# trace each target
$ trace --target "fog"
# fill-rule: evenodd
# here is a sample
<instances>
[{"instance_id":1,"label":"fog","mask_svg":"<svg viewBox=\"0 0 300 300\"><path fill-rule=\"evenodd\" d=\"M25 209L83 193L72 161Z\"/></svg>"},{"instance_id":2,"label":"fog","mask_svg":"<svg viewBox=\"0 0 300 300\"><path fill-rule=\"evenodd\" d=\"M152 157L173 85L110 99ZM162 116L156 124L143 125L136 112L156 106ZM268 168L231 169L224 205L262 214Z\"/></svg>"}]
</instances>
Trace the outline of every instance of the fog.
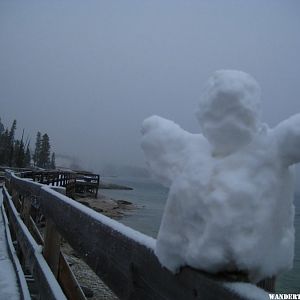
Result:
<instances>
[{"instance_id":1,"label":"fog","mask_svg":"<svg viewBox=\"0 0 300 300\"><path fill-rule=\"evenodd\" d=\"M82 167L97 171L107 164L144 166L144 160L140 145L140 128L143 120L154 113L173 120L187 130L197 133L200 129L195 117L195 113L203 85L212 72L219 69L238 69L249 73L257 79L262 89L263 120L272 126L300 110L299 58L300 48L300 34L299 1L222 1L35 1L25 1L1 0L0 6L0 116L5 126L10 126L14 118L18 123L18 135L24 127L26 135L30 135L33 148L37 130L49 133L52 148L56 153L72 156Z\"/></svg>"}]
</instances>

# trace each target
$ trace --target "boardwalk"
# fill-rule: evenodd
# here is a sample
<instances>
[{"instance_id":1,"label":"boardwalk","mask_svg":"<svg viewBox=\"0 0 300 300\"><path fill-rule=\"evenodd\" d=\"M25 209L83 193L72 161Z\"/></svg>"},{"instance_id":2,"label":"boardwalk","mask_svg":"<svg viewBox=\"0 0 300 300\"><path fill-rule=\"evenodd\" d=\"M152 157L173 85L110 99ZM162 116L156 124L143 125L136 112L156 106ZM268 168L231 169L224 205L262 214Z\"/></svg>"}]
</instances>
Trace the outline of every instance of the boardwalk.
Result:
<instances>
[{"instance_id":1,"label":"boardwalk","mask_svg":"<svg viewBox=\"0 0 300 300\"><path fill-rule=\"evenodd\" d=\"M21 298L20 287L20 279L18 278L16 270L17 270L16 262L13 262L14 250L8 229L7 219L2 204L3 201L2 188L0 190L0 299L18 300ZM23 274L19 274L19 276L23 276ZM26 296L29 296L28 292ZM25 277L22 278L25 280Z\"/></svg>"},{"instance_id":2,"label":"boardwalk","mask_svg":"<svg viewBox=\"0 0 300 300\"><path fill-rule=\"evenodd\" d=\"M127 299L138 300L142 299L181 300L197 299L208 300L241 300L245 298L237 294L227 287L227 283L241 278L226 277L222 275L212 275L186 267L175 275L162 267L154 253L155 240L102 215L55 191L55 187L46 186L28 179L21 178L13 173L7 171L5 186L3 190L3 199L15 245L17 245L18 253L22 268L26 271L26 279L30 278L35 287L35 292L39 299L54 300L73 299L84 300L86 298L67 262L61 248L61 238L71 246L77 254L116 295L120 299ZM0 299L29 299L27 286L18 262L13 264L19 267L16 278L11 267L9 271L11 286L0 286L0 295ZM39 231L36 222L41 214L46 220L43 236ZM1 296L8 291L12 296ZM22 295L18 296L18 285L19 291Z\"/></svg>"}]
</instances>

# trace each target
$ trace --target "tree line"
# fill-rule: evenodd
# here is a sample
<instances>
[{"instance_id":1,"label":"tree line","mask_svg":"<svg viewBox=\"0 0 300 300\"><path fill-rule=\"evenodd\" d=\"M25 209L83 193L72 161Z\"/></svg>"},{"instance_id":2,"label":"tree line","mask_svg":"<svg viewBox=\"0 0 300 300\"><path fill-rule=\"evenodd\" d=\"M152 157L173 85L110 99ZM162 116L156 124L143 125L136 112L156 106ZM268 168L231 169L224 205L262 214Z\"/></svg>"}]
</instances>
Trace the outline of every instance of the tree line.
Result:
<instances>
[{"instance_id":1,"label":"tree line","mask_svg":"<svg viewBox=\"0 0 300 300\"><path fill-rule=\"evenodd\" d=\"M21 139L16 139L15 134L17 127L17 123L15 119L10 128L5 127L2 123L0 117L0 165L5 165L5 166L21 168L33 166L48 169L55 169L55 153L51 151L50 139L47 133L42 135L41 132L37 132L34 152L30 148L30 141L28 137L25 141L24 138L24 129L22 133Z\"/></svg>"}]
</instances>

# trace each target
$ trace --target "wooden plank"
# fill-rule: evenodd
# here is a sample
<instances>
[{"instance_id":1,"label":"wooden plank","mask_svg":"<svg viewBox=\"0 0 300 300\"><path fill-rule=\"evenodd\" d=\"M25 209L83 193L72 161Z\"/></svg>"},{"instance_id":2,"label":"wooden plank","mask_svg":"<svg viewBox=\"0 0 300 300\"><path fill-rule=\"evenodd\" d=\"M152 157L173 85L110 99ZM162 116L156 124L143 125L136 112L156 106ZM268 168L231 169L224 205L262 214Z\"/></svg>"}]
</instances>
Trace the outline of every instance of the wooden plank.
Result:
<instances>
[{"instance_id":1,"label":"wooden plank","mask_svg":"<svg viewBox=\"0 0 300 300\"><path fill-rule=\"evenodd\" d=\"M8 224L8 220L4 209L2 205L0 208L1 213L3 217L5 230L6 240L8 248L10 258L13 263L13 264L18 282L19 286L20 296L21 300L29 300L31 299L26 281L22 268L13 245L11 236Z\"/></svg>"},{"instance_id":2,"label":"wooden plank","mask_svg":"<svg viewBox=\"0 0 300 300\"><path fill-rule=\"evenodd\" d=\"M24 196L26 197L23 197L23 203L22 207L21 216L23 220L23 221L27 227L30 225L30 219L31 203L31 199L32 198Z\"/></svg>"},{"instance_id":3,"label":"wooden plank","mask_svg":"<svg viewBox=\"0 0 300 300\"><path fill-rule=\"evenodd\" d=\"M68 299L77 300L86 300L86 298L76 278L68 264L62 252L60 250L58 274L57 278L59 283L61 286L63 291L67 297ZM31 218L32 227L36 229L36 235L39 236L38 240L41 245L45 244L44 243L43 239L35 223Z\"/></svg>"},{"instance_id":4,"label":"wooden plank","mask_svg":"<svg viewBox=\"0 0 300 300\"><path fill-rule=\"evenodd\" d=\"M31 232L34 238L38 244L43 245L44 243L43 237L42 236L36 224L32 218L30 216L30 224L29 228L31 229Z\"/></svg>"},{"instance_id":5,"label":"wooden plank","mask_svg":"<svg viewBox=\"0 0 300 300\"><path fill-rule=\"evenodd\" d=\"M64 292L68 298L68 299L77 300L86 300L86 298L77 280L69 266L63 254L61 252L60 254L60 260L59 269L58 280Z\"/></svg>"},{"instance_id":6,"label":"wooden plank","mask_svg":"<svg viewBox=\"0 0 300 300\"><path fill-rule=\"evenodd\" d=\"M52 220L48 218L46 221L45 240L44 245L43 254L55 277L57 278L58 276L59 265L60 251L61 236L60 235L56 229L56 227Z\"/></svg>"},{"instance_id":7,"label":"wooden plank","mask_svg":"<svg viewBox=\"0 0 300 300\"><path fill-rule=\"evenodd\" d=\"M41 208L46 217L51 218L56 225L61 234L95 272L116 294L121 299L186 299L204 299L208 300L213 299L240 299L238 296L234 295L220 284L217 277L207 275L201 272L187 268L175 276L165 268L162 268L153 252L153 250L131 239L119 232L95 219L88 213L89 209L83 207L79 209L79 204L73 205L71 200L64 200L42 189L41 194Z\"/></svg>"},{"instance_id":8,"label":"wooden plank","mask_svg":"<svg viewBox=\"0 0 300 300\"><path fill-rule=\"evenodd\" d=\"M56 281L52 273L45 260L40 252L40 248L30 234L28 230L23 222L19 216L8 193L4 187L4 202L6 207L8 211L9 221L16 235L18 242L25 257L30 267L30 271L32 274L38 286L40 295L41 295L42 299L52 300L56 300L60 299L62 300L67 299Z\"/></svg>"}]
</instances>

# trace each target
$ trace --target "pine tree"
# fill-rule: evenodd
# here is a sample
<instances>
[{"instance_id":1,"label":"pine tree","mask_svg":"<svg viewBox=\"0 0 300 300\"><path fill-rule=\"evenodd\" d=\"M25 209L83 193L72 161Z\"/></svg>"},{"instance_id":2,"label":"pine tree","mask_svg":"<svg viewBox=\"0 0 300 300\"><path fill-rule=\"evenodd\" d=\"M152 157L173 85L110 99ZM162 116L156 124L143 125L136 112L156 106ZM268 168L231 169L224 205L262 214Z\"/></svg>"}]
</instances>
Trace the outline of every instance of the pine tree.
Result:
<instances>
[{"instance_id":1,"label":"pine tree","mask_svg":"<svg viewBox=\"0 0 300 300\"><path fill-rule=\"evenodd\" d=\"M5 130L4 126L1 121L1 117L0 120L0 164L4 163L4 159L5 151L4 152L5 144L5 137L4 132Z\"/></svg>"},{"instance_id":2,"label":"pine tree","mask_svg":"<svg viewBox=\"0 0 300 300\"><path fill-rule=\"evenodd\" d=\"M14 155L14 139L16 128L16 120L14 120L10 130L9 133L8 139L9 137L9 139L7 147L8 159L8 165L12 167Z\"/></svg>"},{"instance_id":3,"label":"pine tree","mask_svg":"<svg viewBox=\"0 0 300 300\"><path fill-rule=\"evenodd\" d=\"M24 144L24 129L23 131L21 140L16 140L15 137L16 128L17 124L16 120L14 120L10 129L4 127L2 123L0 117L0 164L10 166L23 167L27 167L31 165L31 157L33 160L34 165L44 168L51 168L55 169L55 153L53 152L50 161L50 152L51 148L48 134L44 134L43 137L40 132L37 132L34 154L31 156L29 145L31 141L27 138Z\"/></svg>"},{"instance_id":4,"label":"pine tree","mask_svg":"<svg viewBox=\"0 0 300 300\"><path fill-rule=\"evenodd\" d=\"M7 165L8 164L9 156L9 132L7 128L4 133L1 136L0 153L0 163L3 164Z\"/></svg>"},{"instance_id":5,"label":"pine tree","mask_svg":"<svg viewBox=\"0 0 300 300\"><path fill-rule=\"evenodd\" d=\"M47 134L45 134L42 136L41 145L41 149L39 155L38 166L44 168L49 168L50 164L50 145L49 138Z\"/></svg>"},{"instance_id":6,"label":"pine tree","mask_svg":"<svg viewBox=\"0 0 300 300\"><path fill-rule=\"evenodd\" d=\"M0 121L0 164L3 164L4 162L5 156L4 158L5 154L5 136L4 129L5 131L3 124L1 122L1 118Z\"/></svg>"},{"instance_id":7,"label":"pine tree","mask_svg":"<svg viewBox=\"0 0 300 300\"><path fill-rule=\"evenodd\" d=\"M56 168L55 159L55 154L53 151L51 158L50 167L51 169L55 169Z\"/></svg>"},{"instance_id":8,"label":"pine tree","mask_svg":"<svg viewBox=\"0 0 300 300\"><path fill-rule=\"evenodd\" d=\"M26 150L25 155L24 166L26 167L30 167L31 157L29 146L28 144Z\"/></svg>"},{"instance_id":9,"label":"pine tree","mask_svg":"<svg viewBox=\"0 0 300 300\"><path fill-rule=\"evenodd\" d=\"M23 141L16 140L14 144L13 158L12 165L13 166L20 168L24 167L24 161L25 157L24 146Z\"/></svg>"},{"instance_id":10,"label":"pine tree","mask_svg":"<svg viewBox=\"0 0 300 300\"><path fill-rule=\"evenodd\" d=\"M14 143L13 161L13 166L20 167L18 168L23 168L25 165L25 146L23 141L24 137L24 129L23 129L21 141L17 140Z\"/></svg>"},{"instance_id":11,"label":"pine tree","mask_svg":"<svg viewBox=\"0 0 300 300\"><path fill-rule=\"evenodd\" d=\"M4 126L1 121L1 117L0 119L0 135L2 135L3 134L5 130Z\"/></svg>"},{"instance_id":12,"label":"pine tree","mask_svg":"<svg viewBox=\"0 0 300 300\"><path fill-rule=\"evenodd\" d=\"M38 166L40 154L41 148L41 133L38 131L37 133L35 147L34 153L32 159L33 157L33 160L34 166Z\"/></svg>"}]
</instances>

